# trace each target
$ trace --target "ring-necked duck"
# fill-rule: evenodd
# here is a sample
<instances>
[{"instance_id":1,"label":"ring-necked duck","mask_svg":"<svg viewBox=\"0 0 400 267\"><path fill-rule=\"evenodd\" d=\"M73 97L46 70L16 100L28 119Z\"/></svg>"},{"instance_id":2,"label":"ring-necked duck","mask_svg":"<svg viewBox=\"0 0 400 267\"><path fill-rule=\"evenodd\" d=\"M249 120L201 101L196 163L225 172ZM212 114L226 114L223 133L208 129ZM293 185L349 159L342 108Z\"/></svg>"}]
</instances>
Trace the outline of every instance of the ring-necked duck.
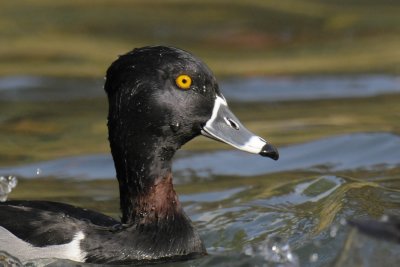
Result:
<instances>
[{"instance_id":1,"label":"ring-necked duck","mask_svg":"<svg viewBox=\"0 0 400 267\"><path fill-rule=\"evenodd\" d=\"M0 204L0 250L8 252L22 260L42 258L59 258L92 263L132 263L155 262L186 259L206 254L205 248L191 221L184 213L173 186L171 169L172 159L176 151L184 144L200 134L229 144L239 149L278 160L278 152L273 146L246 129L229 109L225 100L212 73L204 63L189 53L177 48L158 46L136 49L118 58L108 69L106 78L105 87L109 103L108 127L111 150L115 165L120 192L121 222L102 214L66 204L44 201L8 201Z\"/></svg>"}]
</instances>

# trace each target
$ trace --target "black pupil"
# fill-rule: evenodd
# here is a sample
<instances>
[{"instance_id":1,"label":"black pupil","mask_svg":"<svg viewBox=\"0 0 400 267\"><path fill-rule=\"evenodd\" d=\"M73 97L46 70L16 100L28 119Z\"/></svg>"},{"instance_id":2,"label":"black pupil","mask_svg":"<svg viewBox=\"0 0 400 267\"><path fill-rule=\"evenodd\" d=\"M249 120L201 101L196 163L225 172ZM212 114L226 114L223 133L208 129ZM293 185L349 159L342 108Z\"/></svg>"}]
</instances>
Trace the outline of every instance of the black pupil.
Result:
<instances>
[{"instance_id":1,"label":"black pupil","mask_svg":"<svg viewBox=\"0 0 400 267\"><path fill-rule=\"evenodd\" d=\"M182 79L182 83L185 84L187 83L187 80L186 79Z\"/></svg>"}]
</instances>

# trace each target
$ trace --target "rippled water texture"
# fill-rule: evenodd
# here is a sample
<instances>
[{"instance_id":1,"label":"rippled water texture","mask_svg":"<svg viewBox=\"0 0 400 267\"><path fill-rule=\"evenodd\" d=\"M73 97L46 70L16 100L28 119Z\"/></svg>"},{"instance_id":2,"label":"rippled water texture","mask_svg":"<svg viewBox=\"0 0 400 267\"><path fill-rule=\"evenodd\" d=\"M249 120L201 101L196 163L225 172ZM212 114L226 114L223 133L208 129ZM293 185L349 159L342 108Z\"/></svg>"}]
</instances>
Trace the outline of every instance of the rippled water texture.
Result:
<instances>
[{"instance_id":1,"label":"rippled water texture","mask_svg":"<svg viewBox=\"0 0 400 267\"><path fill-rule=\"evenodd\" d=\"M251 129L267 134L273 143L278 142L281 157L277 162L215 144L210 141L200 141L179 152L174 163L174 176L176 187L186 211L195 223L203 238L210 255L200 259L163 266L397 266L400 259L400 244L363 235L346 224L346 219L379 218L385 215L400 216L400 110L384 110L384 107L396 107L400 97L400 78L391 76L359 76L355 77L331 77L236 79L223 82L221 87L226 97L233 102L233 109ZM4 140L0 158L8 164L0 164L0 176L17 176L19 184L8 197L12 199L42 199L65 202L98 210L118 218L118 194L113 163L107 149L105 126L105 102L100 81L47 79L34 77L11 77L0 79L0 102L9 107L12 102L16 111L11 113L4 108L0 116ZM100 136L93 145L76 145L77 140L87 139L90 144L90 136ZM90 104L97 114L87 113L77 116L70 109L86 110ZM56 261L49 266L75 265L71 262ZM330 111L340 113L340 120L331 118ZM89 125L88 121L99 119L98 126ZM263 106L273 107L268 112L260 113ZM19 152L18 146L28 146L30 150ZM43 126L44 133L30 127ZM81 150L70 150L73 145L80 146ZM42 106L52 102L47 111ZM74 140L59 137L72 135ZM43 124L34 124L35 120L47 122ZM42 153L36 156L31 150ZM209 144L204 150L201 144ZM85 133L85 127L92 130Z\"/></svg>"}]
</instances>

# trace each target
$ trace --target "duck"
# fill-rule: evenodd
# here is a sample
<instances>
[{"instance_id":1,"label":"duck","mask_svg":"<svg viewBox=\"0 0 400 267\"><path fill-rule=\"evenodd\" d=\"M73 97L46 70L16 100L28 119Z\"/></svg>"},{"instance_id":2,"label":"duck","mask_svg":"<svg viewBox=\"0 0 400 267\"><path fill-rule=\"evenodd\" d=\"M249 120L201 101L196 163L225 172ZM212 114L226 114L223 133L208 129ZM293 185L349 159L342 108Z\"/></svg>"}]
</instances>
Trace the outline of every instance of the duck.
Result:
<instances>
[{"instance_id":1,"label":"duck","mask_svg":"<svg viewBox=\"0 0 400 267\"><path fill-rule=\"evenodd\" d=\"M118 220L98 212L67 204L49 201L10 200L0 203L0 251L4 251L24 261L46 258L64 259L85 263L110 264L142 264L186 260L207 255L205 246L193 223L184 211L173 185L172 160L177 150L195 137L202 135L227 144L235 148L275 160L279 158L278 150L270 143L246 129L229 108L226 100L220 90L215 77L207 65L193 54L178 48L165 46L148 46L138 48L118 57L107 70L104 87L108 100L108 137L119 186L121 218Z\"/></svg>"}]
</instances>

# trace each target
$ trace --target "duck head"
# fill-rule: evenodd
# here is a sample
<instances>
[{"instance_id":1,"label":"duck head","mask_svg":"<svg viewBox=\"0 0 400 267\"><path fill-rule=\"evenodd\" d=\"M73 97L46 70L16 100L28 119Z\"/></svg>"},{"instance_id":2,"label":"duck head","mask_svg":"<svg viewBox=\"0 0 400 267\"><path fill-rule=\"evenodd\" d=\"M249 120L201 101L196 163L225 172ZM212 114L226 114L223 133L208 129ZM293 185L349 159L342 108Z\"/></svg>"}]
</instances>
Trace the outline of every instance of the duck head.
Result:
<instances>
[{"instance_id":1,"label":"duck head","mask_svg":"<svg viewBox=\"0 0 400 267\"><path fill-rule=\"evenodd\" d=\"M277 149L263 139L250 132L229 109L226 100L220 91L218 84L212 72L202 61L186 51L170 47L157 46L140 48L122 56L112 64L107 73L105 88L109 98L109 116L110 138L115 133L119 135L117 139L121 138L120 134L134 136L140 139L163 139L163 150L173 152L191 139L201 134L228 144L238 149L277 160L279 156Z\"/></svg>"},{"instance_id":2,"label":"duck head","mask_svg":"<svg viewBox=\"0 0 400 267\"><path fill-rule=\"evenodd\" d=\"M263 139L255 135L245 128L235 115L231 112L214 76L210 70L202 61L186 51L170 47L156 46L136 49L118 58L110 67L107 72L105 87L108 96L109 104L108 126L110 143L120 186L121 202L123 213L123 221L130 221L129 217L135 217L135 212L130 211L139 205L137 195L149 195L148 191L161 181L165 181L165 177L169 177L171 172L171 160L177 149L193 138L201 134L225 143L242 150L277 160L279 156L277 149ZM135 199L136 204L128 199Z\"/></svg>"}]
</instances>

